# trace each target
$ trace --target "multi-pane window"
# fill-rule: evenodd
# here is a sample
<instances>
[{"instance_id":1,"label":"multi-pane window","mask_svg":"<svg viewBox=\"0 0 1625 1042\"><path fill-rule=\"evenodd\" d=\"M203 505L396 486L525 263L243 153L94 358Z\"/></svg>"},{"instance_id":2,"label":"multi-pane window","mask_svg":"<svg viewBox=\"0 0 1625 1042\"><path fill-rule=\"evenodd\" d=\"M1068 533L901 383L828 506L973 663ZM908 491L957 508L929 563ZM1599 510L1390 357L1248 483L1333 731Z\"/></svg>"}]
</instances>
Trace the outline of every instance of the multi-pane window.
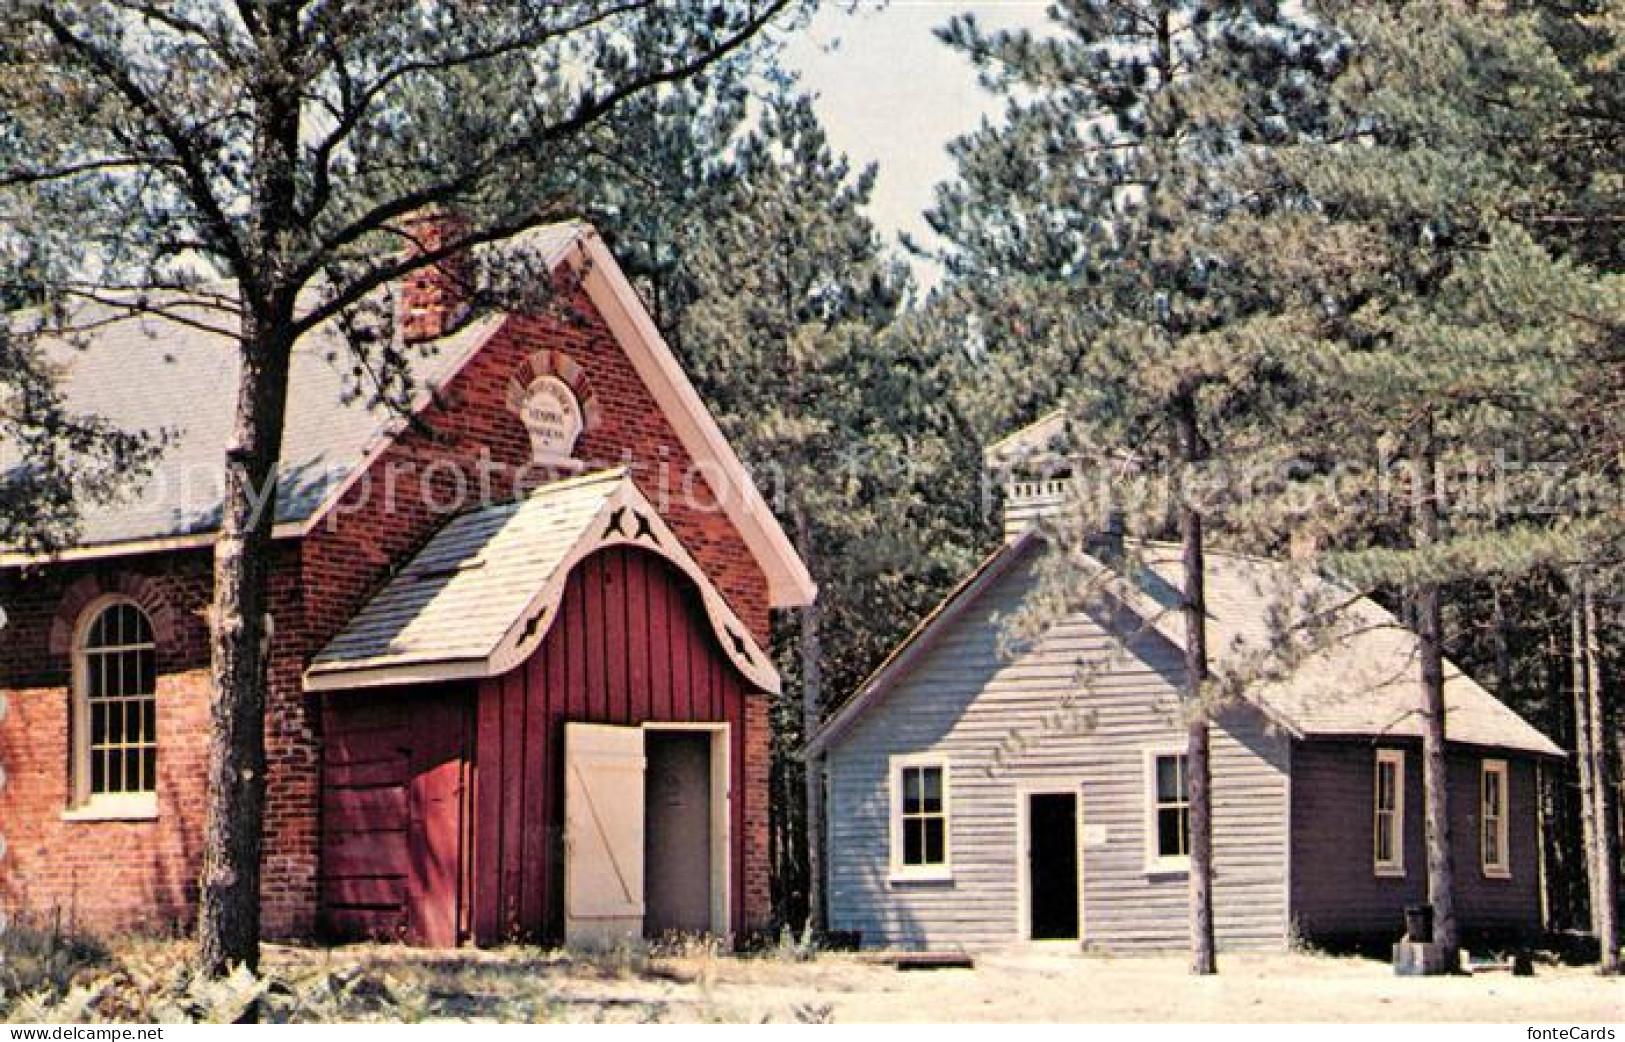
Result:
<instances>
[{"instance_id":1,"label":"multi-pane window","mask_svg":"<svg viewBox=\"0 0 1625 1042\"><path fill-rule=\"evenodd\" d=\"M78 761L77 791L81 802L103 797L151 794L156 790L157 762L156 721L156 652L151 624L136 605L119 600L101 609L84 632L78 655L77 704L76 713Z\"/></svg>"},{"instance_id":2,"label":"multi-pane window","mask_svg":"<svg viewBox=\"0 0 1625 1042\"><path fill-rule=\"evenodd\" d=\"M903 763L894 766L893 781L895 787L894 854L895 867L905 873L909 872L945 870L948 864L948 823L946 766L940 763Z\"/></svg>"},{"instance_id":3,"label":"multi-pane window","mask_svg":"<svg viewBox=\"0 0 1625 1042\"><path fill-rule=\"evenodd\" d=\"M1485 875L1504 877L1510 874L1507 808L1508 781L1506 762L1497 760L1485 760L1482 765L1481 780L1481 812L1480 819L1482 866Z\"/></svg>"},{"instance_id":4,"label":"multi-pane window","mask_svg":"<svg viewBox=\"0 0 1625 1042\"><path fill-rule=\"evenodd\" d=\"M1188 860L1190 849L1189 800L1186 756L1181 753L1159 753L1153 755L1151 766L1153 797L1151 829L1153 833L1152 861L1161 865L1179 865Z\"/></svg>"},{"instance_id":5,"label":"multi-pane window","mask_svg":"<svg viewBox=\"0 0 1625 1042\"><path fill-rule=\"evenodd\" d=\"M1404 803L1404 753L1400 750L1383 749L1376 752L1374 796L1374 870L1379 875L1404 875L1403 825Z\"/></svg>"}]
</instances>

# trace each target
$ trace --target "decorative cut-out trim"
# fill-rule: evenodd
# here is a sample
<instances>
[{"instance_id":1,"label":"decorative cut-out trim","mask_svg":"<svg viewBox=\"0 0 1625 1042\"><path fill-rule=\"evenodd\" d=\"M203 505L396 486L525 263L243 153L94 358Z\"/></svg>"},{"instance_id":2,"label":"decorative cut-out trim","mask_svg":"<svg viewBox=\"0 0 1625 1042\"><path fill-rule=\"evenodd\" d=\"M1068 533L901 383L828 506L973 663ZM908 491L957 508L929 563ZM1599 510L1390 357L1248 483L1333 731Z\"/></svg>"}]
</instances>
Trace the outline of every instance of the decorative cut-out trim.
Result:
<instances>
[{"instance_id":1,"label":"decorative cut-out trim","mask_svg":"<svg viewBox=\"0 0 1625 1042\"><path fill-rule=\"evenodd\" d=\"M694 582L719 647L741 673L754 685L776 695L782 682L768 655L749 638L745 627L630 478L626 478L600 509L598 517L584 529L599 536L583 538L568 554L520 618L526 620L544 619L544 625L516 624L488 660L488 675L500 675L526 661L539 647L557 616L556 607L562 597L570 575L586 558L602 550L620 546L636 546L661 556Z\"/></svg>"},{"instance_id":2,"label":"decorative cut-out trim","mask_svg":"<svg viewBox=\"0 0 1625 1042\"><path fill-rule=\"evenodd\" d=\"M558 563L488 656L451 660L417 661L394 665L345 667L327 666L307 671L303 680L306 691L337 691L499 676L518 667L535 653L560 615L558 608L572 572L589 556L606 549L631 545L660 556L690 580L696 590L718 647L747 681L760 690L777 695L782 683L769 655L752 638L749 631L629 476L623 477L581 529L582 537Z\"/></svg>"}]
</instances>

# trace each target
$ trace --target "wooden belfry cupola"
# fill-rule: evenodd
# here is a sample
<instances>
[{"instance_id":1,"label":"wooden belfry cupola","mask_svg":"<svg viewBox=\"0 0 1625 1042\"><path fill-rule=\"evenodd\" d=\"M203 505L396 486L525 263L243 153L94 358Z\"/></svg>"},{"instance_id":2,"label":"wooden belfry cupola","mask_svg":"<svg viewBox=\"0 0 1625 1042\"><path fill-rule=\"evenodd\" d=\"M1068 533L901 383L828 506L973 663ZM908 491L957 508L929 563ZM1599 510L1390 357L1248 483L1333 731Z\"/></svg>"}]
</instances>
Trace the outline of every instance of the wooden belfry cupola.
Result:
<instances>
[{"instance_id":1,"label":"wooden belfry cupola","mask_svg":"<svg viewBox=\"0 0 1625 1042\"><path fill-rule=\"evenodd\" d=\"M1075 484L1085 461L1072 450L1065 410L1056 410L988 447L984 453L984 470L989 484L998 487L1002 496L1003 528L1006 541L1013 541L1042 519L1056 517L1068 508L1076 491Z\"/></svg>"}]
</instances>

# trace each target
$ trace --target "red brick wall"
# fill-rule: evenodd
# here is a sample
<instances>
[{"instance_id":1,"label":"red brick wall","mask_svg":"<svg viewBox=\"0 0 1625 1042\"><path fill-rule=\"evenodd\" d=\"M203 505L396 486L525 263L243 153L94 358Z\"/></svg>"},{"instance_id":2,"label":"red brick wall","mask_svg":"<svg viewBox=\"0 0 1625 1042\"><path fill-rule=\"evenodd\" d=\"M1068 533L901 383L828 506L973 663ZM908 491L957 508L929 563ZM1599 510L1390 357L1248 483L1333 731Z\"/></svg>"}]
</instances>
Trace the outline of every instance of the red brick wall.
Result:
<instances>
[{"instance_id":1,"label":"red brick wall","mask_svg":"<svg viewBox=\"0 0 1625 1042\"><path fill-rule=\"evenodd\" d=\"M530 460L530 436L508 404L511 380L539 350L561 351L579 367L597 402L598 423L584 434L575 454L592 469L625 466L762 646L770 645L770 617L767 580L732 523L716 508L717 495L701 474L691 497L681 494L694 463L630 361L583 293L550 317L509 319L466 367L437 394L437 402L424 412L422 428L409 430L376 459L325 522L304 541L302 573L307 625L297 644L314 654L446 518L446 505L459 500L459 473L470 507L479 503L482 483L491 485L493 499L504 500ZM750 929L770 924L767 796L771 741L766 698L752 699L745 742L748 783L752 792L745 828L746 920ZM268 897L268 921L306 932L314 905L315 866L301 855L267 867L268 892L273 881L295 899L284 912ZM314 849L317 825L295 817L272 824L275 852ZM297 716L310 728L316 719L284 695L284 720ZM283 764L283 775L304 777L314 770L314 757L308 767ZM559 476L554 470L529 472L530 485Z\"/></svg>"},{"instance_id":2,"label":"red brick wall","mask_svg":"<svg viewBox=\"0 0 1625 1042\"><path fill-rule=\"evenodd\" d=\"M188 928L192 918L208 722L207 633L198 614L209 594L209 563L206 555L195 553L130 558L113 569L66 565L34 576L0 573L0 598L12 622L0 635L0 694L7 706L0 728L0 762L7 775L0 793L0 831L6 842L0 865L0 899L8 909L96 927ZM72 821L63 816L70 803L69 685L73 628L89 603L110 592L129 595L141 603L153 621L158 647L159 807L156 821Z\"/></svg>"},{"instance_id":3,"label":"red brick wall","mask_svg":"<svg viewBox=\"0 0 1625 1042\"><path fill-rule=\"evenodd\" d=\"M529 469L530 436L508 405L510 379L540 350L561 351L580 366L598 402L599 423L583 435L575 455L593 469L627 465L642 488L763 647L770 638L767 581L736 529L720 510L709 507L718 497L702 473L694 481L694 495L683 495L686 477L698 472L663 412L584 294L576 294L564 316L509 319L422 415L422 429L408 430L370 466L334 511L306 542L305 582L312 620L327 624L347 618L405 556L422 544L446 517L446 504L458 501L460 474L469 507L478 504L482 450L496 469L488 481L497 500L506 499L516 481L534 484L559 476L558 471Z\"/></svg>"},{"instance_id":4,"label":"red brick wall","mask_svg":"<svg viewBox=\"0 0 1625 1042\"><path fill-rule=\"evenodd\" d=\"M0 572L0 598L12 622L0 635L0 689L11 705L0 727L0 761L9 777L0 794L0 831L8 846L0 862L0 901L44 914L59 908L97 926L189 924L193 911L206 744L208 642L202 614L208 606L211 564L207 551L186 551L91 564L57 566L32 573ZM426 431L408 430L374 462L332 516L298 546L286 544L274 572L273 615L277 624L267 737L270 766L264 894L265 928L271 936L307 936L316 925L321 734L319 704L301 690L300 675L309 659L444 520L460 481L479 499L482 454L504 468L522 467L530 458L529 435L508 405L510 377L539 349L563 350L581 368L598 401L599 423L584 435L576 454L593 466L631 466L636 479L761 644L769 643L768 583L738 533L714 504L714 491L700 478L693 506L661 490L681 490L693 463L630 362L583 295L575 294L571 315L507 321L424 414ZM160 636L160 813L156 822L64 822L68 797L68 633L91 590L127 591L148 606ZM765 926L769 915L767 813L769 738L766 699L753 698L747 716L746 925ZM492 480L494 498L506 499L516 474L504 469ZM557 475L533 473L531 485Z\"/></svg>"}]
</instances>

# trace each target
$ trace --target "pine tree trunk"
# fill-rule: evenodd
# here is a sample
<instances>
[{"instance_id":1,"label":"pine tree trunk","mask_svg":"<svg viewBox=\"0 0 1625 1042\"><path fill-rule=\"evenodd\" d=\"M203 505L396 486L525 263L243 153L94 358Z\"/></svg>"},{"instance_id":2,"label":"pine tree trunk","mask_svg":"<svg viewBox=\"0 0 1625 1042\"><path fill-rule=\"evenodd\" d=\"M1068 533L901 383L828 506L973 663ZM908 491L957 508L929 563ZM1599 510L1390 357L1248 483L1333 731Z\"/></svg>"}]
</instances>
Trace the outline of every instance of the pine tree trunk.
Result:
<instances>
[{"instance_id":1,"label":"pine tree trunk","mask_svg":"<svg viewBox=\"0 0 1625 1042\"><path fill-rule=\"evenodd\" d=\"M1576 757L1570 756L1562 764L1546 770L1547 828L1545 839L1551 871L1548 884L1554 912L1553 928L1563 930L1590 929L1582 922L1589 880L1584 839L1577 840L1575 832L1585 813L1571 813L1578 796L1573 774ZM1575 649L1577 645L1572 634L1563 659L1564 672L1561 678L1556 677L1559 648L1553 643L1548 684L1552 707L1551 732L1567 737L1573 734ZM1571 630L1576 609L1570 599Z\"/></svg>"},{"instance_id":2,"label":"pine tree trunk","mask_svg":"<svg viewBox=\"0 0 1625 1042\"><path fill-rule=\"evenodd\" d=\"M1425 837L1428 897L1434 913L1434 942L1447 950L1447 965L1457 966L1460 937L1454 897L1454 863L1450 819L1443 655L1443 631L1440 583L1426 577L1417 584L1415 600L1419 646ZM1437 498L1437 459L1431 415L1420 424L1413 450L1414 468L1412 498L1415 546L1425 551L1439 542L1440 520Z\"/></svg>"},{"instance_id":3,"label":"pine tree trunk","mask_svg":"<svg viewBox=\"0 0 1625 1042\"><path fill-rule=\"evenodd\" d=\"M250 316L244 319L242 368L233 443L226 456L226 486L221 530L215 552L214 597L211 619L212 695L206 818L203 838L198 949L202 971L218 977L239 964L257 969L259 954L262 832L267 778L265 727L271 633L268 580L275 497L275 474L280 452L288 373L288 345L279 338L292 322Z\"/></svg>"},{"instance_id":4,"label":"pine tree trunk","mask_svg":"<svg viewBox=\"0 0 1625 1042\"><path fill-rule=\"evenodd\" d=\"M1609 768L1602 700L1603 681L1594 593L1590 577L1582 578L1582 598L1585 616L1586 706L1591 747L1589 753L1593 792L1590 812L1596 821L1593 829L1595 845L1596 888L1593 894L1594 919L1600 948L1600 971L1608 976L1620 973L1618 903L1618 842L1612 805L1613 785Z\"/></svg>"},{"instance_id":5,"label":"pine tree trunk","mask_svg":"<svg viewBox=\"0 0 1625 1042\"><path fill-rule=\"evenodd\" d=\"M1600 937L1598 914L1599 876L1598 852L1600 848L1596 832L1594 763L1593 750L1596 744L1590 729L1589 696L1590 683L1584 598L1585 581L1582 572L1577 569L1570 578L1570 656L1574 730L1574 760L1580 795L1580 814L1588 926L1592 935Z\"/></svg>"},{"instance_id":6,"label":"pine tree trunk","mask_svg":"<svg viewBox=\"0 0 1625 1042\"><path fill-rule=\"evenodd\" d=\"M202 973L221 977L237 964L257 969L261 931L261 860L267 781L265 732L272 630L269 614L269 571L295 315L295 288L280 284L288 243L297 223L297 172L301 143L301 104L296 66L302 60L298 11L282 4L267 8L255 34L262 58L252 92L256 125L245 268L254 278L238 285L242 318L237 408L232 439L225 456L225 485L220 532L216 546L211 624L212 696L207 795L200 883L198 954Z\"/></svg>"},{"instance_id":7,"label":"pine tree trunk","mask_svg":"<svg viewBox=\"0 0 1625 1042\"><path fill-rule=\"evenodd\" d=\"M1206 643L1206 610L1203 518L1192 499L1193 493L1182 485L1179 510L1185 595L1183 607L1186 634L1185 663L1187 678L1187 770L1190 838L1189 897L1191 940L1191 972L1202 976L1217 973L1212 887L1213 883L1209 711L1205 703L1209 664ZM1180 460L1189 469L1202 460L1202 448L1194 399L1187 394L1177 403Z\"/></svg>"},{"instance_id":8,"label":"pine tree trunk","mask_svg":"<svg viewBox=\"0 0 1625 1042\"><path fill-rule=\"evenodd\" d=\"M814 758L804 764L804 791L807 880L807 924L814 933L824 930L823 871L823 776L821 760ZM821 724L823 707L821 608L816 599L800 610L799 645L802 686L802 724L804 740L810 739ZM814 559L811 525L804 508L798 506L795 511L798 552L810 568Z\"/></svg>"}]
</instances>

